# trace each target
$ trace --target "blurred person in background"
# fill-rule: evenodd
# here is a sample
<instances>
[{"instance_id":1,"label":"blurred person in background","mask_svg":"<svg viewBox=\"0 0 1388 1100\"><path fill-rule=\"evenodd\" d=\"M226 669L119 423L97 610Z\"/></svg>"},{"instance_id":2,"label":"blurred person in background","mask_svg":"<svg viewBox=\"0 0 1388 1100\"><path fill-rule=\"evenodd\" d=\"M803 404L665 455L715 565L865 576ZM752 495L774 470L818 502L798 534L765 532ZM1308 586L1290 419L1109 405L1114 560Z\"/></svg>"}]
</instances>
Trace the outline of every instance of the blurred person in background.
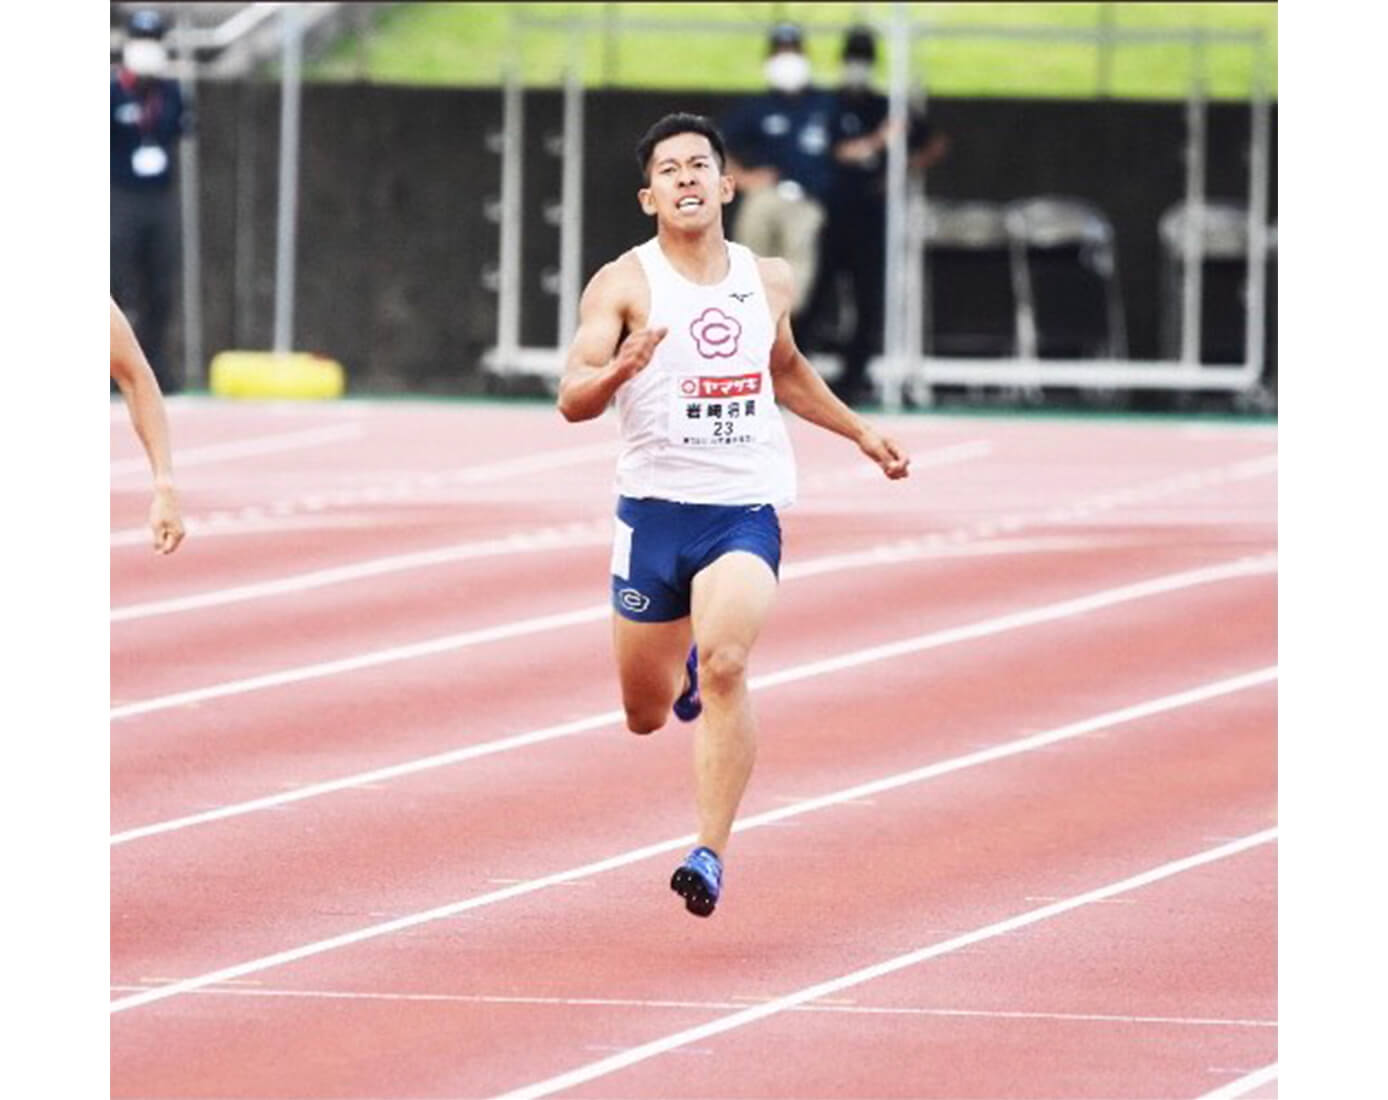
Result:
<instances>
[{"instance_id":1,"label":"blurred person in background","mask_svg":"<svg viewBox=\"0 0 1388 1100\"><path fill-rule=\"evenodd\" d=\"M169 59L163 40L168 27L163 16L153 9L140 9L130 15L120 63L111 71L111 292L126 302L135 331L164 392L174 392L180 387L165 347L171 314L178 243L179 211L174 184L174 165L178 142L186 126L184 101L178 82L168 77Z\"/></svg>"},{"instance_id":2,"label":"blurred person in background","mask_svg":"<svg viewBox=\"0 0 1388 1100\"><path fill-rule=\"evenodd\" d=\"M771 29L764 71L769 90L737 104L719 124L729 151L730 171L741 199L732 228L732 238L762 256L782 256L791 265L796 289L791 313L799 318L808 301L819 265L819 240L834 172L830 149L834 94L812 86L810 61L804 52L803 31L796 25L782 22Z\"/></svg>"},{"instance_id":3,"label":"blurred person in background","mask_svg":"<svg viewBox=\"0 0 1388 1100\"><path fill-rule=\"evenodd\" d=\"M849 439L891 479L906 477L910 460L903 449L838 400L796 347L791 318L795 277L785 259L761 257L724 237L723 208L735 194L722 139L713 123L700 115L674 114L655 122L636 148L643 184L636 194L644 212L655 219L655 236L599 269L582 293L578 330L570 347L557 399L561 414L572 423L599 417L615 399L620 433L615 531L610 569L615 651L627 728L637 734L661 729L672 711L684 723L703 717L694 739L698 840L669 883L695 916L710 916L720 898L727 841L756 756L756 725L746 684L749 656L776 596L781 550L778 510L793 502L797 485L793 453L778 403L811 423Z\"/></svg>"},{"instance_id":4,"label":"blurred person in background","mask_svg":"<svg viewBox=\"0 0 1388 1100\"><path fill-rule=\"evenodd\" d=\"M170 440L166 411L157 379L127 319L114 300L109 301L110 341L110 378L117 384L128 407L135 429L150 462L154 483L154 494L149 513L149 519L155 551L162 554L169 554L178 547L185 533L173 476Z\"/></svg>"},{"instance_id":5,"label":"blurred person in background","mask_svg":"<svg viewBox=\"0 0 1388 1100\"><path fill-rule=\"evenodd\" d=\"M872 398L872 387L866 375L869 358L881 348L883 329L887 149L898 124L889 118L889 98L871 87L878 42L873 29L860 25L849 30L843 42L841 78L831 130L831 153L835 169L822 241L820 272L809 316L821 325L838 316L839 296L845 285L852 305L852 324L841 348L843 366L833 388L842 400L854 406ZM922 173L948 152L948 137L935 132L922 115L912 114L907 135L908 172Z\"/></svg>"}]
</instances>

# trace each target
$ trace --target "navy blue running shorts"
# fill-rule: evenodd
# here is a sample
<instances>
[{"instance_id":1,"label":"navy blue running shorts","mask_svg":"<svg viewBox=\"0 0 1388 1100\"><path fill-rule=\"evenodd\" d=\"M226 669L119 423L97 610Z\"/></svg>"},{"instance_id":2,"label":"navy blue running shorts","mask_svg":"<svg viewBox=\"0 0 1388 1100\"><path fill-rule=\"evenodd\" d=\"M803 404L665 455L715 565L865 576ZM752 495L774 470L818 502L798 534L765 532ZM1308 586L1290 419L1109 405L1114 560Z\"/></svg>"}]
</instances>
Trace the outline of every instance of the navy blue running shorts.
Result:
<instances>
[{"instance_id":1,"label":"navy blue running shorts","mask_svg":"<svg viewBox=\"0 0 1388 1100\"><path fill-rule=\"evenodd\" d=\"M692 580L698 572L728 551L747 551L763 559L779 578L781 534L777 513L771 505L707 505L620 496L618 500L611 568L613 608L626 619L644 622L672 621L690 615Z\"/></svg>"}]
</instances>

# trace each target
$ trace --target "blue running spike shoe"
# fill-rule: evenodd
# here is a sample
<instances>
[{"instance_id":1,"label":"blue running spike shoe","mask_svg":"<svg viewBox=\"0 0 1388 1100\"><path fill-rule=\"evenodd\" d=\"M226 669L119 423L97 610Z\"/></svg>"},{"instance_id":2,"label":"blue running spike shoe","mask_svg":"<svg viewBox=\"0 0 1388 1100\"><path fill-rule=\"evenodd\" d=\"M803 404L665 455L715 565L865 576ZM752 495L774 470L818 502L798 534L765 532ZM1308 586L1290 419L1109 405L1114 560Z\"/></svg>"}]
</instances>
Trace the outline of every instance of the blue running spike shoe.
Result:
<instances>
[{"instance_id":1,"label":"blue running spike shoe","mask_svg":"<svg viewBox=\"0 0 1388 1100\"><path fill-rule=\"evenodd\" d=\"M676 700L673 705L673 710L678 719L684 722L693 722L702 712L702 702L699 694L698 679L697 645L691 647L686 663L686 669L689 683L687 688Z\"/></svg>"},{"instance_id":2,"label":"blue running spike shoe","mask_svg":"<svg viewBox=\"0 0 1388 1100\"><path fill-rule=\"evenodd\" d=\"M701 846L693 849L672 876L671 889L683 897L688 911L696 916L707 917L712 914L719 899L723 869L721 861L716 853L708 847Z\"/></svg>"}]
</instances>

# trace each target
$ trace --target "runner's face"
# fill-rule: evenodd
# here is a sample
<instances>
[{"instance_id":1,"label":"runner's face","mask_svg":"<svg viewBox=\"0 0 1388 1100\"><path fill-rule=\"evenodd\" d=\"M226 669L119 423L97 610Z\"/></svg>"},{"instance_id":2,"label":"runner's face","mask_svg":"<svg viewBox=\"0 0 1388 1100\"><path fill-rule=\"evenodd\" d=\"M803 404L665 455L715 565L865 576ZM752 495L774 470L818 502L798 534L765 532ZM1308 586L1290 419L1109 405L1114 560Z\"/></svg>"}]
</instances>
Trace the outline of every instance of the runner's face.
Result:
<instances>
[{"instance_id":1,"label":"runner's face","mask_svg":"<svg viewBox=\"0 0 1388 1100\"><path fill-rule=\"evenodd\" d=\"M718 160L707 137L696 133L682 133L666 138L655 146L650 163L650 185L639 192L640 203L647 214L654 215L663 223L682 229L697 229L721 219L721 207L732 199L732 180L721 174Z\"/></svg>"}]
</instances>

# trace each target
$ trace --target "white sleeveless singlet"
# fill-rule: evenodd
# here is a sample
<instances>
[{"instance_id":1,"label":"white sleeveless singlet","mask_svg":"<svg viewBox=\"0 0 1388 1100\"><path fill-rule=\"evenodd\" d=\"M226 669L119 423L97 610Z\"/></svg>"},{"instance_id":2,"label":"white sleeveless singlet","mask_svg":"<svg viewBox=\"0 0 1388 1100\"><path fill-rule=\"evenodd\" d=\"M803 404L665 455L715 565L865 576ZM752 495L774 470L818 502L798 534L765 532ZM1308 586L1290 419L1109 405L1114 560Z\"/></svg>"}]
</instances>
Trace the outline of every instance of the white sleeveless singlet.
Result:
<instances>
[{"instance_id":1,"label":"white sleeveless singlet","mask_svg":"<svg viewBox=\"0 0 1388 1100\"><path fill-rule=\"evenodd\" d=\"M617 491L623 496L705 504L769 504L780 509L793 503L797 487L794 460L785 425L775 401L769 364L775 333L767 297L754 254L744 246L728 241L729 273L720 283L704 286L688 281L672 267L655 237L635 249L651 291L648 328L668 328L646 368L619 388L615 397L622 438L617 470Z\"/></svg>"}]
</instances>

